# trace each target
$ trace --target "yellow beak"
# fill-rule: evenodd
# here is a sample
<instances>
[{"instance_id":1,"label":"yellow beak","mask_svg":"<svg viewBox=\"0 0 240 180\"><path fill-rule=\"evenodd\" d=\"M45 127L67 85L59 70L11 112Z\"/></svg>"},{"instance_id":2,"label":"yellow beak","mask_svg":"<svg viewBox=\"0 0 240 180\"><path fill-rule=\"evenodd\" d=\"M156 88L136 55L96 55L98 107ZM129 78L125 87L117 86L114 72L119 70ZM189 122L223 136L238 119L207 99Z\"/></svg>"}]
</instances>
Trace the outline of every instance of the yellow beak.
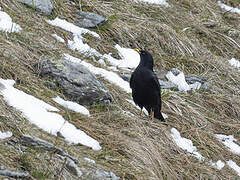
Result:
<instances>
[{"instance_id":1,"label":"yellow beak","mask_svg":"<svg viewBox=\"0 0 240 180\"><path fill-rule=\"evenodd\" d=\"M138 52L140 55L140 50L138 48L134 48L134 50Z\"/></svg>"}]
</instances>

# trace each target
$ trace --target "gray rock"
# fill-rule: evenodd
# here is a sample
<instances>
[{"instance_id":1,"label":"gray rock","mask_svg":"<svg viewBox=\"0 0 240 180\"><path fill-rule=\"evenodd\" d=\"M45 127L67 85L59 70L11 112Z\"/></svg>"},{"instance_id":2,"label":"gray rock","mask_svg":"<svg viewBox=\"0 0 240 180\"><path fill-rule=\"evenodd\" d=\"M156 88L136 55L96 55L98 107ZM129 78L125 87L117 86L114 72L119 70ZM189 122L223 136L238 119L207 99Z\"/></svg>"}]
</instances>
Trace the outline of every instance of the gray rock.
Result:
<instances>
[{"instance_id":1,"label":"gray rock","mask_svg":"<svg viewBox=\"0 0 240 180\"><path fill-rule=\"evenodd\" d=\"M25 4L39 11L44 14L49 15L51 15L53 8L53 6L50 0L17 0L17 1Z\"/></svg>"},{"instance_id":2,"label":"gray rock","mask_svg":"<svg viewBox=\"0 0 240 180\"><path fill-rule=\"evenodd\" d=\"M44 83L44 87L45 86L50 89L55 90L56 90L57 87L55 83L48 81Z\"/></svg>"},{"instance_id":3,"label":"gray rock","mask_svg":"<svg viewBox=\"0 0 240 180\"><path fill-rule=\"evenodd\" d=\"M93 13L80 11L80 12L75 15L76 16L75 20L75 24L78 26L85 28L93 28L99 26L103 24L107 21L107 19L97 14Z\"/></svg>"},{"instance_id":4,"label":"gray rock","mask_svg":"<svg viewBox=\"0 0 240 180\"><path fill-rule=\"evenodd\" d=\"M159 80L160 85L162 89L175 89L178 87L176 85L169 81L167 81Z\"/></svg>"},{"instance_id":5,"label":"gray rock","mask_svg":"<svg viewBox=\"0 0 240 180\"><path fill-rule=\"evenodd\" d=\"M54 152L59 155L63 157L67 157L67 158L72 160L75 164L78 164L79 162L78 160L71 156L66 153L61 149L48 142L38 138L27 135L22 135L20 141L21 144L28 147L32 147L42 149L48 151Z\"/></svg>"},{"instance_id":6,"label":"gray rock","mask_svg":"<svg viewBox=\"0 0 240 180\"><path fill-rule=\"evenodd\" d=\"M176 68L172 68L170 71L176 76L181 72L181 71Z\"/></svg>"},{"instance_id":7,"label":"gray rock","mask_svg":"<svg viewBox=\"0 0 240 180\"><path fill-rule=\"evenodd\" d=\"M124 80L128 82L130 82L131 74L120 74L120 77Z\"/></svg>"},{"instance_id":8,"label":"gray rock","mask_svg":"<svg viewBox=\"0 0 240 180\"><path fill-rule=\"evenodd\" d=\"M72 159L67 159L66 167L69 172L74 175L78 177L82 176L83 173L82 173L80 169L74 162L75 161L70 160Z\"/></svg>"},{"instance_id":9,"label":"gray rock","mask_svg":"<svg viewBox=\"0 0 240 180\"><path fill-rule=\"evenodd\" d=\"M107 103L111 102L111 96L108 90L102 82L101 82L86 68L80 64L73 63L69 61L64 59L65 60L58 60L54 61L46 60L41 60L38 65L40 69L40 75L44 77L51 77L62 89L68 98L80 104L86 105L90 105L96 103Z\"/></svg>"},{"instance_id":10,"label":"gray rock","mask_svg":"<svg viewBox=\"0 0 240 180\"><path fill-rule=\"evenodd\" d=\"M103 179L106 180L118 180L121 178L117 176L112 172L101 171L97 170L99 171L96 171L96 179L99 180L97 179L101 180Z\"/></svg>"},{"instance_id":11,"label":"gray rock","mask_svg":"<svg viewBox=\"0 0 240 180\"><path fill-rule=\"evenodd\" d=\"M24 173L18 172L7 170L0 170L0 175L5 176L6 176L18 179L18 178L25 179L23 178L27 179L31 177L30 176L28 173Z\"/></svg>"},{"instance_id":12,"label":"gray rock","mask_svg":"<svg viewBox=\"0 0 240 180\"><path fill-rule=\"evenodd\" d=\"M195 75L187 75L186 74L185 79L188 84L194 84L196 82L200 82L202 84L208 80L204 77L200 77Z\"/></svg>"}]
</instances>

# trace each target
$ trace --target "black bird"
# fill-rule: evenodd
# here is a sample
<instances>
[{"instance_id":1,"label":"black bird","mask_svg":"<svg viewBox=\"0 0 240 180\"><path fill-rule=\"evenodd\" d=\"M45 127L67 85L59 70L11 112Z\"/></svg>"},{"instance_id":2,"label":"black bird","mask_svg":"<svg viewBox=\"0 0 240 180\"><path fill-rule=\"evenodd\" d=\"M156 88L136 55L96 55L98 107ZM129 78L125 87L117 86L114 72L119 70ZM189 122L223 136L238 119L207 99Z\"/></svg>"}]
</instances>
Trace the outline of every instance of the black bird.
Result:
<instances>
[{"instance_id":1,"label":"black bird","mask_svg":"<svg viewBox=\"0 0 240 180\"><path fill-rule=\"evenodd\" d=\"M140 63L132 74L130 80L130 86L132 90L132 96L135 103L137 105L141 108L141 112L140 114L141 116L143 106L146 109L150 115L152 111L152 120L154 117L162 121L165 121L162 115L161 110L161 90L159 82L157 77L153 71L153 59L152 55L148 52L144 50L134 49L135 50L140 54Z\"/></svg>"}]
</instances>

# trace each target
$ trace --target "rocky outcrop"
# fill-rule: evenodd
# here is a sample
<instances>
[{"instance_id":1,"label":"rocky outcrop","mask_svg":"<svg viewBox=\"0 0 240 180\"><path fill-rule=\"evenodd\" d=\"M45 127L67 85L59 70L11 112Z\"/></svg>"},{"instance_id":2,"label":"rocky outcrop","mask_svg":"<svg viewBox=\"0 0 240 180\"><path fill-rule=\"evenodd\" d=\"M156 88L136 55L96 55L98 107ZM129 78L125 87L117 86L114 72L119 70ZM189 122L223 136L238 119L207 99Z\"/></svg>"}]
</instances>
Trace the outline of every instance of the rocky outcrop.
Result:
<instances>
[{"instance_id":1,"label":"rocky outcrop","mask_svg":"<svg viewBox=\"0 0 240 180\"><path fill-rule=\"evenodd\" d=\"M80 12L75 15L76 19L75 17L75 24L80 27L87 28L93 28L99 26L103 24L107 21L107 19L97 14L93 13L80 11Z\"/></svg>"},{"instance_id":2,"label":"rocky outcrop","mask_svg":"<svg viewBox=\"0 0 240 180\"><path fill-rule=\"evenodd\" d=\"M35 148L36 148L44 150L53 152L63 157L65 157L71 160L75 163L78 164L79 162L78 160L66 153L60 148L59 148L48 142L38 138L27 135L22 135L20 141L20 143L24 146Z\"/></svg>"},{"instance_id":3,"label":"rocky outcrop","mask_svg":"<svg viewBox=\"0 0 240 180\"><path fill-rule=\"evenodd\" d=\"M108 90L103 83L98 80L92 73L83 66L79 64L74 63L67 60L58 60L54 61L46 60L40 60L38 66L40 69L40 75L43 77L51 77L55 82L64 92L67 97L71 100L83 105L89 105L97 103L111 103L111 96Z\"/></svg>"},{"instance_id":4,"label":"rocky outcrop","mask_svg":"<svg viewBox=\"0 0 240 180\"><path fill-rule=\"evenodd\" d=\"M50 0L17 0L17 1L25 4L39 11L44 14L49 15L51 15L53 8L53 6Z\"/></svg>"}]
</instances>

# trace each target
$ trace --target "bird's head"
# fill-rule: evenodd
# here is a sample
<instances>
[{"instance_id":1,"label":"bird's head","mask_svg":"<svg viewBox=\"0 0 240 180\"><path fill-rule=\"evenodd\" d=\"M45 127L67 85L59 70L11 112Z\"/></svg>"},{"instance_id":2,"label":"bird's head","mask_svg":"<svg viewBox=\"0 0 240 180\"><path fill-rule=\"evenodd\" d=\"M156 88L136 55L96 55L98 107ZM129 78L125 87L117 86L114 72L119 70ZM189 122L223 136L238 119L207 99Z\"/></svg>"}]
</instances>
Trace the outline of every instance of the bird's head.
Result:
<instances>
[{"instance_id":1,"label":"bird's head","mask_svg":"<svg viewBox=\"0 0 240 180\"><path fill-rule=\"evenodd\" d=\"M148 68L152 70L153 70L153 58L152 56L148 51L135 48L134 50L138 52L140 55L140 65Z\"/></svg>"}]
</instances>

